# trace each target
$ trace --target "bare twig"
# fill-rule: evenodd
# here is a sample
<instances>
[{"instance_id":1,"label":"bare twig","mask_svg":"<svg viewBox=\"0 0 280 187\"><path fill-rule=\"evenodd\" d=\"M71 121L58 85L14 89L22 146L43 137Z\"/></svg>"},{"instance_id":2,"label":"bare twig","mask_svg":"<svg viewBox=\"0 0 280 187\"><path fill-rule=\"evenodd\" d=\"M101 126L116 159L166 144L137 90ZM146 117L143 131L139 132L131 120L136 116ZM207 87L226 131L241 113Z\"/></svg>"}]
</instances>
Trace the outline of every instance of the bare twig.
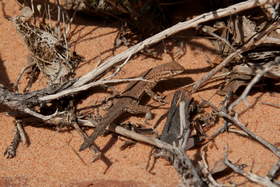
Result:
<instances>
[{"instance_id":1,"label":"bare twig","mask_svg":"<svg viewBox=\"0 0 280 187\"><path fill-rule=\"evenodd\" d=\"M50 95L40 97L39 100L42 101L47 101L60 98L61 97L66 96L72 94L79 93L77 92L83 91L96 86L113 83L119 83L133 81L150 81L145 79L141 78L126 79L122 79L106 80L100 80L95 82L89 83L79 87L72 88L66 89L58 93Z\"/></svg>"},{"instance_id":2,"label":"bare twig","mask_svg":"<svg viewBox=\"0 0 280 187\"><path fill-rule=\"evenodd\" d=\"M208 26L203 26L202 29L202 31L214 37L214 38L218 38L216 39L220 40L226 44L232 51L236 51L235 47L232 46L229 42L230 41L228 41L224 38L218 35L213 32L211 32L208 28L207 30ZM240 58L241 57L243 56L239 54Z\"/></svg>"},{"instance_id":3,"label":"bare twig","mask_svg":"<svg viewBox=\"0 0 280 187\"><path fill-rule=\"evenodd\" d=\"M57 111L53 114L46 116L33 111L28 108L25 108L23 111L28 114L30 114L30 115L43 120L44 121L50 120L51 118L55 117L58 113L58 111Z\"/></svg>"},{"instance_id":4,"label":"bare twig","mask_svg":"<svg viewBox=\"0 0 280 187\"><path fill-rule=\"evenodd\" d=\"M184 151L188 141L191 130L190 132L190 123L186 121L186 101L181 101L179 104L180 123L180 136L178 148Z\"/></svg>"},{"instance_id":5,"label":"bare twig","mask_svg":"<svg viewBox=\"0 0 280 187\"><path fill-rule=\"evenodd\" d=\"M201 157L203 166L202 172L206 175L208 179L212 184L212 186L219 187L231 187L231 186L223 184L219 184L213 177L210 171L209 172L209 167L207 161L205 157L207 156L205 156L206 154L206 147L205 145L202 149L201 153Z\"/></svg>"},{"instance_id":6,"label":"bare twig","mask_svg":"<svg viewBox=\"0 0 280 187\"><path fill-rule=\"evenodd\" d=\"M272 152L278 157L280 158L280 150L270 143L265 140L259 136L256 135L248 129L238 120L237 119L232 117L224 112L220 111L218 111L218 115L230 121L235 125L241 129L245 132L253 139L260 143L265 147L267 148Z\"/></svg>"},{"instance_id":7,"label":"bare twig","mask_svg":"<svg viewBox=\"0 0 280 187\"><path fill-rule=\"evenodd\" d=\"M173 150L173 146L160 140L156 138L143 135L137 133L132 131L130 131L122 127L118 126L116 126L115 129L109 128L109 130L117 133L129 138L142 142L150 144L162 149L171 150L169 151ZM111 124L110 128L112 126Z\"/></svg>"},{"instance_id":8,"label":"bare twig","mask_svg":"<svg viewBox=\"0 0 280 187\"><path fill-rule=\"evenodd\" d=\"M227 73L221 73L221 74L210 77L209 80L206 81L204 85L206 85L206 84L221 80L224 80L226 76L230 75L230 72L225 72ZM194 83L191 83L183 87L184 88L189 88L195 85L196 83L197 82L192 82Z\"/></svg>"},{"instance_id":9,"label":"bare twig","mask_svg":"<svg viewBox=\"0 0 280 187\"><path fill-rule=\"evenodd\" d=\"M228 110L231 111L235 108L234 107L240 103L240 101L244 101L244 102L248 107L249 105L246 99L246 98L252 88L261 78L266 73L272 68L272 65L269 66L266 66L265 69L255 75L254 77L247 86L239 98L234 101L229 107Z\"/></svg>"},{"instance_id":10,"label":"bare twig","mask_svg":"<svg viewBox=\"0 0 280 187\"><path fill-rule=\"evenodd\" d=\"M239 49L232 53L226 58L218 65L208 73L200 79L201 80L196 81L195 85L193 86L192 93L194 93L201 87L213 76L218 72L224 67L232 61L235 57L235 56L239 55L244 52L260 44L261 39L269 33L277 28L279 24L279 20L277 21L276 21L268 27L259 33L254 36L245 44Z\"/></svg>"},{"instance_id":11,"label":"bare twig","mask_svg":"<svg viewBox=\"0 0 280 187\"><path fill-rule=\"evenodd\" d=\"M271 181L272 180L278 177L279 176L280 166L280 162L278 159L277 163L272 166L267 175L268 179L269 177Z\"/></svg>"},{"instance_id":12,"label":"bare twig","mask_svg":"<svg viewBox=\"0 0 280 187\"><path fill-rule=\"evenodd\" d=\"M173 149L172 145L171 145L160 140L154 137L151 137L140 134L133 131L128 130L118 125L116 125L112 124L108 129L109 131L117 133L128 138L134 139L134 140L152 145L162 149L171 150ZM78 119L78 122L82 124L83 126L92 127L96 127L96 124L93 122L89 120L84 120Z\"/></svg>"},{"instance_id":13,"label":"bare twig","mask_svg":"<svg viewBox=\"0 0 280 187\"><path fill-rule=\"evenodd\" d=\"M30 68L35 65L35 63L31 63L31 64L23 68L20 73L17 77L14 87L17 92L18 90L18 88L19 82L25 72Z\"/></svg>"},{"instance_id":14,"label":"bare twig","mask_svg":"<svg viewBox=\"0 0 280 187\"><path fill-rule=\"evenodd\" d=\"M103 65L91 71L85 75L79 78L79 80L72 86L77 87L83 85L89 81L94 79L103 73L109 68L118 63L137 53L147 47L169 37L170 36L184 30L195 27L202 23L212 20L218 19L224 17L246 10L269 3L273 4L277 3L277 0L247 0L249 1L242 2L228 7L223 9L219 9L215 11L203 14L190 20L185 22L181 22L145 40L121 53L105 61ZM240 52L236 54L240 54L241 50Z\"/></svg>"},{"instance_id":15,"label":"bare twig","mask_svg":"<svg viewBox=\"0 0 280 187\"><path fill-rule=\"evenodd\" d=\"M115 76L121 69L123 67L128 63L132 55L133 54L129 55L125 61L120 65L116 68L115 72L109 76L103 79L107 80Z\"/></svg>"},{"instance_id":16,"label":"bare twig","mask_svg":"<svg viewBox=\"0 0 280 187\"><path fill-rule=\"evenodd\" d=\"M268 105L276 108L280 108L280 104L278 104L267 102L262 102L262 104Z\"/></svg>"},{"instance_id":17,"label":"bare twig","mask_svg":"<svg viewBox=\"0 0 280 187\"><path fill-rule=\"evenodd\" d=\"M278 185L270 180L267 176L263 177L261 177L257 175L250 172L247 173L242 170L242 169L235 165L231 162L229 161L227 157L228 157L227 152L225 154L224 161L226 165L232 169L237 173L245 177L251 181L255 183L260 184L266 186L273 187L277 187Z\"/></svg>"},{"instance_id":18,"label":"bare twig","mask_svg":"<svg viewBox=\"0 0 280 187\"><path fill-rule=\"evenodd\" d=\"M183 151L174 146L173 151L171 152L174 156L173 157L174 160L172 162L173 166L181 176L182 177L182 181L185 186L191 186L198 187L205 186L205 184L202 179L197 170L190 159L188 157Z\"/></svg>"}]
</instances>

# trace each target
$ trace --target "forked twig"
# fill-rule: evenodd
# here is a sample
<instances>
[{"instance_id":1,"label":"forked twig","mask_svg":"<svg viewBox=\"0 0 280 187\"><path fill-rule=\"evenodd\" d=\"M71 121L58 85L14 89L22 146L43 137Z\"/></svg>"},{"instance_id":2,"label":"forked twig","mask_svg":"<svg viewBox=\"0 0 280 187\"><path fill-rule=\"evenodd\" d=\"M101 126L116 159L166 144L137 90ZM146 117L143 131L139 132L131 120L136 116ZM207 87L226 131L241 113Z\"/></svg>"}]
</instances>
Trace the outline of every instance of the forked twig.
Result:
<instances>
[{"instance_id":1,"label":"forked twig","mask_svg":"<svg viewBox=\"0 0 280 187\"><path fill-rule=\"evenodd\" d=\"M231 111L233 110L236 105L238 105L242 100L248 107L248 101L247 103L246 98L252 88L261 78L262 77L269 71L273 68L273 65L278 64L280 65L280 57L276 57L275 62L270 64L264 68L264 69L257 73L254 77L246 87L245 89L239 98L234 101L229 107L228 110Z\"/></svg>"},{"instance_id":2,"label":"forked twig","mask_svg":"<svg viewBox=\"0 0 280 187\"><path fill-rule=\"evenodd\" d=\"M262 138L262 137L256 135L248 129L246 128L244 124L243 124L237 119L232 117L224 112L220 111L218 111L217 114L222 117L228 120L241 129L246 133L253 139L258 142L262 145L267 148L272 152L278 157L280 158L280 150L270 143Z\"/></svg>"},{"instance_id":3,"label":"forked twig","mask_svg":"<svg viewBox=\"0 0 280 187\"><path fill-rule=\"evenodd\" d=\"M258 45L266 35L277 28L279 24L279 20L276 21L268 27L259 33L254 36L245 44L239 49L229 55L218 65L208 73L200 79L201 80L196 81L195 85L193 86L192 93L194 93L200 88L213 76L217 73L224 67L230 63L236 56L241 54L242 53L251 49Z\"/></svg>"},{"instance_id":4,"label":"forked twig","mask_svg":"<svg viewBox=\"0 0 280 187\"><path fill-rule=\"evenodd\" d=\"M224 161L225 164L232 169L237 173L245 177L251 181L255 183L270 187L275 187L279 186L280 183L276 181L272 182L270 178L266 176L265 177L261 177L253 173L249 172L245 172L240 168L232 163L232 162L228 160L228 154L229 153L225 152Z\"/></svg>"}]
</instances>

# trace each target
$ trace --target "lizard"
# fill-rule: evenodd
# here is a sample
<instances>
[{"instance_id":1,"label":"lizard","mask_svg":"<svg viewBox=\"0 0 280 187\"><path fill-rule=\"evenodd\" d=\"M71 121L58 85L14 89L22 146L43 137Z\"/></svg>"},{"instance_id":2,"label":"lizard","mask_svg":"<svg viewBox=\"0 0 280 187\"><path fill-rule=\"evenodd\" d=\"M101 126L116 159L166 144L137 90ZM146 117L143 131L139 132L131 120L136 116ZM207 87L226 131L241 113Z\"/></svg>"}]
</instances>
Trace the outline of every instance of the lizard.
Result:
<instances>
[{"instance_id":1,"label":"lizard","mask_svg":"<svg viewBox=\"0 0 280 187\"><path fill-rule=\"evenodd\" d=\"M175 62L172 62L164 64L155 67L141 74L141 77L149 81L141 81L133 82L129 83L126 89L122 93L120 97L116 103L110 108L94 131L84 142L80 147L79 151L82 151L90 147L95 140L104 133L107 127L123 114L127 113L134 114L142 114L150 112L150 107L138 104L141 98L145 93L154 99L158 101L164 99L160 95L153 92L152 89L156 86L159 81L165 80L181 73L184 71L184 68L179 64Z\"/></svg>"}]
</instances>

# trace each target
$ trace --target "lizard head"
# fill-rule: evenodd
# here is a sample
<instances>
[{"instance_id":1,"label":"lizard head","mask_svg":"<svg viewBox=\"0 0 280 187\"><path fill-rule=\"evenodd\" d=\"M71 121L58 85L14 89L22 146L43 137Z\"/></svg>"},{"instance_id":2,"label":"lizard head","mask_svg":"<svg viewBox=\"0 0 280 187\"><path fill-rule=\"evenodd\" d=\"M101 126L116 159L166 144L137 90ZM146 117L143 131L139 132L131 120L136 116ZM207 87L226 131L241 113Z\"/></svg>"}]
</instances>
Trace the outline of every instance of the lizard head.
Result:
<instances>
[{"instance_id":1,"label":"lizard head","mask_svg":"<svg viewBox=\"0 0 280 187\"><path fill-rule=\"evenodd\" d=\"M180 74L185 70L184 67L179 64L175 62L170 62L172 63L163 64L157 67L157 71L155 72L156 76L155 74L155 79L158 79L158 81L163 80L165 80L176 75Z\"/></svg>"}]
</instances>

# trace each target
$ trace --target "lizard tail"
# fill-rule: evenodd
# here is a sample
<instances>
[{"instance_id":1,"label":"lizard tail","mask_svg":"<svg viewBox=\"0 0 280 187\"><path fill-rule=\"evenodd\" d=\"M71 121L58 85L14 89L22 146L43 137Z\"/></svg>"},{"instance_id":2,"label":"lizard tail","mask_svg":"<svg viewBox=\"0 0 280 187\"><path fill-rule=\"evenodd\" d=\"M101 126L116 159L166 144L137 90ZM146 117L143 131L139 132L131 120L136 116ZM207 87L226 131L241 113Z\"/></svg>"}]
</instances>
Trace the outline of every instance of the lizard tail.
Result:
<instances>
[{"instance_id":1,"label":"lizard tail","mask_svg":"<svg viewBox=\"0 0 280 187\"><path fill-rule=\"evenodd\" d=\"M89 139L86 139L82 145L80 146L79 150L80 152L86 149L86 148L90 147L91 143L89 143Z\"/></svg>"},{"instance_id":2,"label":"lizard tail","mask_svg":"<svg viewBox=\"0 0 280 187\"><path fill-rule=\"evenodd\" d=\"M99 134L103 134L104 133L100 130L102 129L103 131L103 129L99 127L101 129L96 129L90 136L86 138L81 146L80 145L79 151L82 151L90 147L95 140L96 140L99 135Z\"/></svg>"}]
</instances>

